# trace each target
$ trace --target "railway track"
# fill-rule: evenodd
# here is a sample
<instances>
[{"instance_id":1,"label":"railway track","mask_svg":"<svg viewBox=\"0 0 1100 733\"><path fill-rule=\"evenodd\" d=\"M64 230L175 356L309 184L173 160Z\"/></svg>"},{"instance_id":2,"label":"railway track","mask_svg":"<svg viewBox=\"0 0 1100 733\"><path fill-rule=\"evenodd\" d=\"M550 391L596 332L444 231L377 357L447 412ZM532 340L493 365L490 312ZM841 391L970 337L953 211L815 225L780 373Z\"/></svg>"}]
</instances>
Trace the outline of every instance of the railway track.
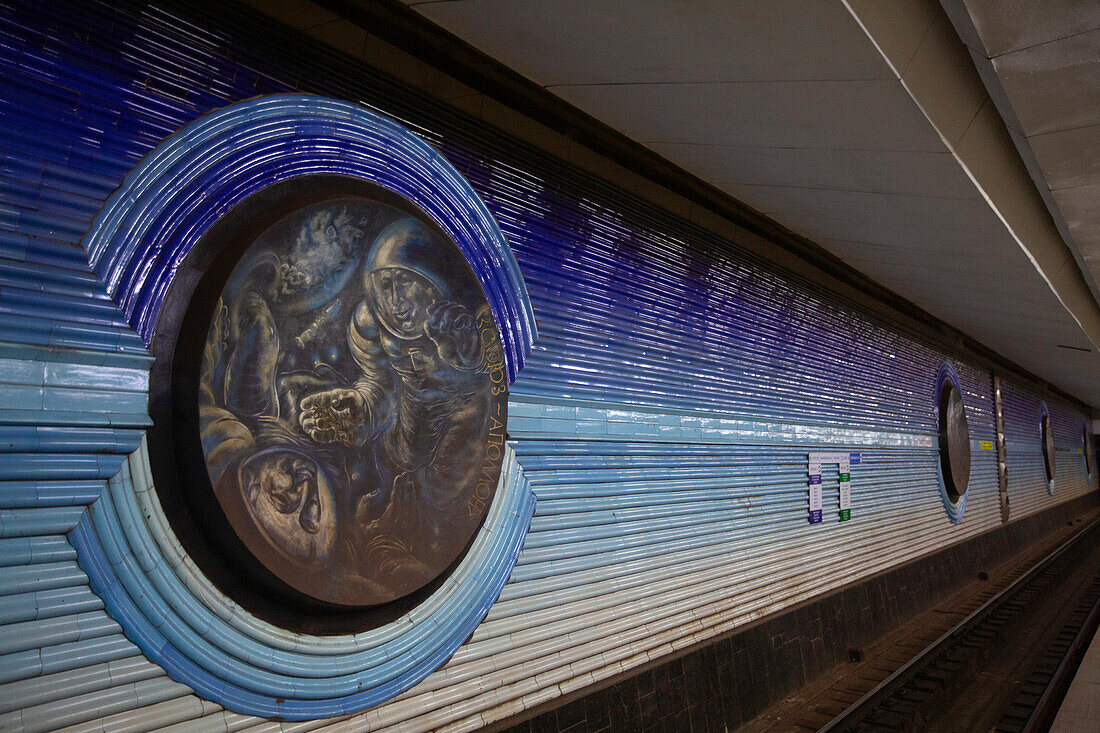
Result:
<instances>
[{"instance_id":1,"label":"railway track","mask_svg":"<svg viewBox=\"0 0 1100 733\"><path fill-rule=\"evenodd\" d=\"M1083 654L1100 621L1100 519L1075 534L959 621L820 728L824 731L988 730L1009 731L1040 731L1048 729Z\"/></svg>"}]
</instances>

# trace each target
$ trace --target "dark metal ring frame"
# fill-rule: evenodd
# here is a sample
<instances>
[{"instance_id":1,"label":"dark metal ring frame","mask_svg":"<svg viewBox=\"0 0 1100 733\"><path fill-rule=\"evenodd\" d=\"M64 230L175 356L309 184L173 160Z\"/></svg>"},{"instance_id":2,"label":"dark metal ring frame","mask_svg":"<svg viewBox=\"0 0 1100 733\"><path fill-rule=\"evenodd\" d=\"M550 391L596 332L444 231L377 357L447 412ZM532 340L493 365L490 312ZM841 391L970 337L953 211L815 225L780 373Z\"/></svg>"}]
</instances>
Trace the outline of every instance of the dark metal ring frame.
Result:
<instances>
[{"instance_id":1,"label":"dark metal ring frame","mask_svg":"<svg viewBox=\"0 0 1100 733\"><path fill-rule=\"evenodd\" d=\"M965 513L968 497L967 487L962 487L961 492L956 486L953 492L948 489L950 458L951 448L962 440L969 449L969 430L965 429L965 434L957 436L946 435L941 412L941 405L944 388L949 385L956 391L961 401L962 392L958 376L954 366L948 361L944 361L939 369L935 383L935 390L933 394L933 410L937 427L940 434L939 445L939 469L937 473L939 489L946 513L953 525L961 522ZM967 428L964 421L963 427Z\"/></svg>"},{"instance_id":2,"label":"dark metal ring frame","mask_svg":"<svg viewBox=\"0 0 1100 733\"><path fill-rule=\"evenodd\" d=\"M315 621L332 611L299 598L271 606L272 597L288 598L275 583L252 593L261 598L255 609L242 606L207 576L201 558L192 557L167 518L172 506L162 506L144 453L139 450L70 535L81 565L111 614L147 656L202 696L239 712L295 721L363 710L407 690L445 662L483 619L511 572L533 514L535 500L515 459L506 455L499 489L482 527L463 559L432 593L386 614L349 619L376 627L353 634L336 624ZM382 189L428 215L462 251L481 284L498 325L509 382L515 378L535 338L534 317L518 266L493 218L472 188L437 151L404 127L355 104L309 95L272 95L229 106L185 126L144 159L106 203L83 242L98 276L148 347L152 342L176 273L196 279L182 264L206 233L239 202L258 191L307 175L337 175L379 196ZM293 632L269 620L296 615L302 628L310 617L325 634ZM154 395L153 412L170 408L170 402ZM220 578L225 587L240 589L233 579ZM400 623L386 621L400 613Z\"/></svg>"},{"instance_id":3,"label":"dark metal ring frame","mask_svg":"<svg viewBox=\"0 0 1100 733\"><path fill-rule=\"evenodd\" d=\"M1091 436L1090 423L1087 418L1081 422L1082 440L1082 450L1084 458L1086 478L1091 479L1094 469L1095 454L1094 445L1094 440Z\"/></svg>"},{"instance_id":4,"label":"dark metal ring frame","mask_svg":"<svg viewBox=\"0 0 1100 733\"><path fill-rule=\"evenodd\" d=\"M294 211L321 201L354 196L366 198L402 211L421 221L445 241L447 235L406 199L369 181L343 176L316 174L292 178L267 186L220 218L198 241L176 271L161 305L150 349L155 359L149 382L149 409L155 428L146 435L153 480L160 503L183 548L219 590L257 616L280 627L304 633L330 634L362 632L395 620L431 596L456 569L474 541L475 532L458 557L426 586L394 601L372 607L352 607L321 601L288 585L251 552L230 523L211 483L202 447L196 409L202 355L220 294L241 256L268 227Z\"/></svg>"}]
</instances>

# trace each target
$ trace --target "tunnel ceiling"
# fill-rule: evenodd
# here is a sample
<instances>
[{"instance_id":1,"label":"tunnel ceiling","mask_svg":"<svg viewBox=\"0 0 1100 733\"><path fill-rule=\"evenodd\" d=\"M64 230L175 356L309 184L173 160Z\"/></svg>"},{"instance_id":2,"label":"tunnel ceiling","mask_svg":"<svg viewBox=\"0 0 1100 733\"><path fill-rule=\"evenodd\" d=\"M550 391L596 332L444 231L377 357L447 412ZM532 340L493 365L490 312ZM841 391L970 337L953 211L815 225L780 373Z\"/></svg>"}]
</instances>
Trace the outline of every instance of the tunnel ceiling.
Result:
<instances>
[{"instance_id":1,"label":"tunnel ceiling","mask_svg":"<svg viewBox=\"0 0 1100 733\"><path fill-rule=\"evenodd\" d=\"M404 1L416 12L576 107L742 202L820 244L863 273L1018 364L1094 406L1100 405L1100 309L1097 304L1097 114L1097 97L1100 12L1080 13L1071 0L1055 4L1042 16L992 11L993 3L957 0L919 2L756 0L746 2L661 0L638 4L616 0L515 2L511 0ZM326 22L339 29L329 16L308 32L324 40ZM1046 71L1028 76L1042 62Z\"/></svg>"}]
</instances>

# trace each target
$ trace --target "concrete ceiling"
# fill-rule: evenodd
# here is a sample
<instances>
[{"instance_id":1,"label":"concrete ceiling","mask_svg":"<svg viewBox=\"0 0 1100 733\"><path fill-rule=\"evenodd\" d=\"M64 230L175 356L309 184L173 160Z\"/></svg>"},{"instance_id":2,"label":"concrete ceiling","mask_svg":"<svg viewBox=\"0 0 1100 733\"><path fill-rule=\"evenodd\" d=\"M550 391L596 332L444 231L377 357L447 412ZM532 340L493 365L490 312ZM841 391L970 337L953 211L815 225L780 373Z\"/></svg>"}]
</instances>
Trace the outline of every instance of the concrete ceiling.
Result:
<instances>
[{"instance_id":1,"label":"concrete ceiling","mask_svg":"<svg viewBox=\"0 0 1100 733\"><path fill-rule=\"evenodd\" d=\"M1097 304L1098 166L1100 15L1097 3L1056 2L1042 13L992 12L993 0L945 0L951 19L935 0L647 0L644 4L622 0L454 0L406 2L415 11L575 106L772 218L819 243L877 281L1038 375L1094 406L1100 406L1100 308ZM1006 102L1017 112L1006 128L1000 108ZM1031 162L1019 148L1020 140L1035 153ZM951 24L970 23L969 37ZM987 90L987 75L1001 86Z\"/></svg>"},{"instance_id":2,"label":"concrete ceiling","mask_svg":"<svg viewBox=\"0 0 1100 733\"><path fill-rule=\"evenodd\" d=\"M1048 0L1042 4L1023 0L943 0L943 5L971 57L1062 236L1071 245L1094 296L1100 300L1100 107L1100 3L1077 0Z\"/></svg>"}]
</instances>

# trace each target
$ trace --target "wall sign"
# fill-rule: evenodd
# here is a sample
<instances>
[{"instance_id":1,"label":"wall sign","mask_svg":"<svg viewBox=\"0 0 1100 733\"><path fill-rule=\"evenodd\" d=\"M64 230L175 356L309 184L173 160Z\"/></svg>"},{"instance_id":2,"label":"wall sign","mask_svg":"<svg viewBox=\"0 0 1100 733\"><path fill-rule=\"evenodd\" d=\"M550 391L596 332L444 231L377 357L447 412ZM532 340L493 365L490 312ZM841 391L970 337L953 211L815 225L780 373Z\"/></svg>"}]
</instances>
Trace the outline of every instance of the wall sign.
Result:
<instances>
[{"instance_id":1,"label":"wall sign","mask_svg":"<svg viewBox=\"0 0 1100 733\"><path fill-rule=\"evenodd\" d=\"M822 522L823 514L822 477L822 466L833 465L838 466L839 488L838 505L839 521L848 521L851 517L851 492L850 465L861 463L861 453L810 452L809 457L809 523L814 524Z\"/></svg>"}]
</instances>

